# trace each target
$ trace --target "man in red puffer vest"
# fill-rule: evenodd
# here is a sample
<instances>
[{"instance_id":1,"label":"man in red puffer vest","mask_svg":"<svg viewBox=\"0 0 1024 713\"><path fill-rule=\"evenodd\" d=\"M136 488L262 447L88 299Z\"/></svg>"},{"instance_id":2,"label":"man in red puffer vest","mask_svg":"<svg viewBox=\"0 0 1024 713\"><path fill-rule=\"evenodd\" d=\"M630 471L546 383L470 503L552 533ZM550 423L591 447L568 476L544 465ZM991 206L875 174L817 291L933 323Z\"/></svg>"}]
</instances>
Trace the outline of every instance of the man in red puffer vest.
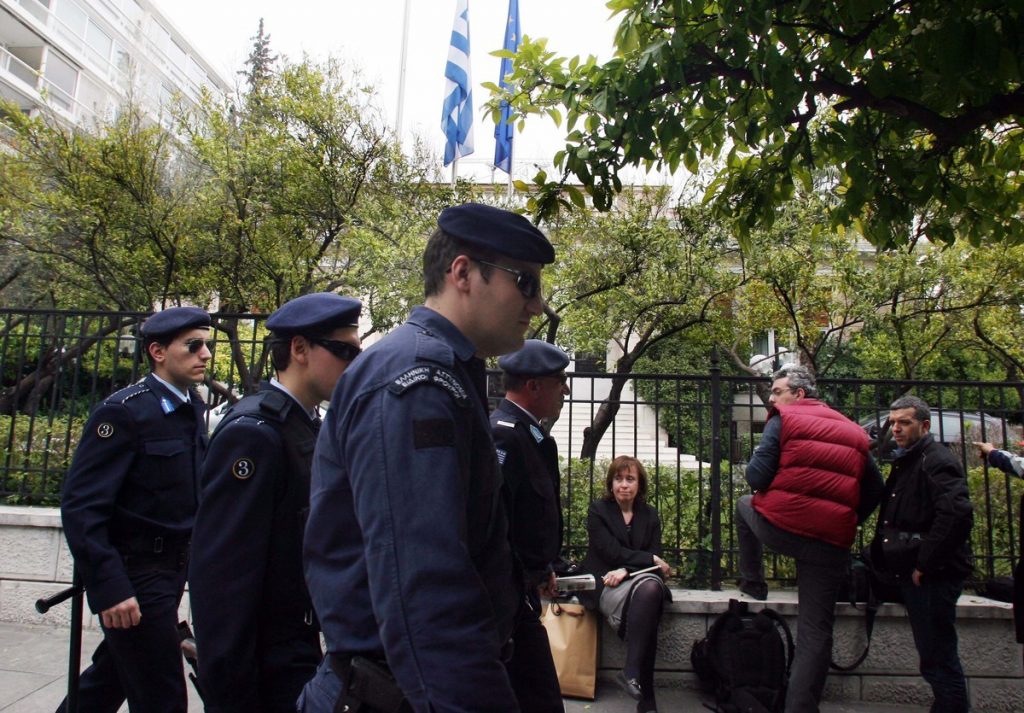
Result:
<instances>
[{"instance_id":1,"label":"man in red puffer vest","mask_svg":"<svg viewBox=\"0 0 1024 713\"><path fill-rule=\"evenodd\" d=\"M869 438L859 426L819 400L813 374L804 366L790 365L773 374L769 413L762 438L746 469L745 476L755 494L741 497L736 507L739 554L740 591L760 601L767 598L762 551L764 545L796 560L798 592L797 639L785 704L785 713L817 713L831 654L835 601L844 577L857 526L878 506L884 486L879 470L868 452Z\"/></svg>"}]
</instances>

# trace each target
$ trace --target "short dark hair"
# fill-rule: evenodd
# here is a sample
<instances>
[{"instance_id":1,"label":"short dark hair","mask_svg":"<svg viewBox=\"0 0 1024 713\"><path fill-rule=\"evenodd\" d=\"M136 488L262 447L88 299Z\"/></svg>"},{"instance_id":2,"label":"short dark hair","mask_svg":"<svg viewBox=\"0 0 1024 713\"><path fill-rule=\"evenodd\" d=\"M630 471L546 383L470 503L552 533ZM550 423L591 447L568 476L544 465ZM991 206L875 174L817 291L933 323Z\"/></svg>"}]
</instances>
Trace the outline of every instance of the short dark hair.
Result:
<instances>
[{"instance_id":1,"label":"short dark hair","mask_svg":"<svg viewBox=\"0 0 1024 713\"><path fill-rule=\"evenodd\" d=\"M639 502L644 502L648 487L648 481L646 469L640 460L632 456L625 455L621 455L614 458L608 466L605 483L606 489L605 500L614 500L613 487L614 477L622 470L627 468L631 465L636 466L638 478L638 491L636 499Z\"/></svg>"},{"instance_id":2,"label":"short dark hair","mask_svg":"<svg viewBox=\"0 0 1024 713\"><path fill-rule=\"evenodd\" d=\"M799 364L787 364L775 372L772 377L773 381L784 378L788 378L789 386L792 389L803 389L806 398L817 398L818 394L814 374L806 366Z\"/></svg>"},{"instance_id":3,"label":"short dark hair","mask_svg":"<svg viewBox=\"0 0 1024 713\"><path fill-rule=\"evenodd\" d=\"M890 404L890 411L901 410L909 408L914 409L913 418L918 421L930 421L930 417L931 413L929 405L922 399L918 397L910 395L905 395L898 398Z\"/></svg>"},{"instance_id":4,"label":"short dark hair","mask_svg":"<svg viewBox=\"0 0 1024 713\"><path fill-rule=\"evenodd\" d=\"M506 391L518 391L525 387L528 380L538 377L515 374L507 372L503 372L503 386Z\"/></svg>"},{"instance_id":5,"label":"short dark hair","mask_svg":"<svg viewBox=\"0 0 1024 713\"><path fill-rule=\"evenodd\" d=\"M155 369L155 363L152 356L149 351L149 346L155 343L167 348L177 337L181 332L175 334L145 337L141 338L142 353L144 354L149 364L150 370Z\"/></svg>"},{"instance_id":6,"label":"short dark hair","mask_svg":"<svg viewBox=\"0 0 1024 713\"><path fill-rule=\"evenodd\" d=\"M484 260L493 261L494 257L483 253L475 247L470 250L465 242L445 232L442 228L437 228L428 240L423 257L424 296L428 298L440 293L444 285L446 275L454 259L460 255L466 255ZM480 265L481 274L485 281L489 279L493 269L487 265Z\"/></svg>"}]
</instances>

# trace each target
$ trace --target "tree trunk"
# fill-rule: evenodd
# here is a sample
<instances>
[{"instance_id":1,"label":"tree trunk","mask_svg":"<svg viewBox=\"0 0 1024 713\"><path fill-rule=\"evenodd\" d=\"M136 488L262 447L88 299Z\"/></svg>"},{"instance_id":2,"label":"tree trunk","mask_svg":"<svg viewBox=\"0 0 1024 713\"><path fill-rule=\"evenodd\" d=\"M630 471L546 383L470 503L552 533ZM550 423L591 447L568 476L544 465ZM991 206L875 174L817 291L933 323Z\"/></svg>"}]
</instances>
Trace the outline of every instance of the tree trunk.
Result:
<instances>
[{"instance_id":1,"label":"tree trunk","mask_svg":"<svg viewBox=\"0 0 1024 713\"><path fill-rule=\"evenodd\" d=\"M617 376L613 378L609 395L600 405L590 426L584 429L584 437L580 457L584 459L594 459L599 445L603 437L613 422L621 406L621 394L629 378L631 371L633 360L623 357L619 362L616 369Z\"/></svg>"}]
</instances>

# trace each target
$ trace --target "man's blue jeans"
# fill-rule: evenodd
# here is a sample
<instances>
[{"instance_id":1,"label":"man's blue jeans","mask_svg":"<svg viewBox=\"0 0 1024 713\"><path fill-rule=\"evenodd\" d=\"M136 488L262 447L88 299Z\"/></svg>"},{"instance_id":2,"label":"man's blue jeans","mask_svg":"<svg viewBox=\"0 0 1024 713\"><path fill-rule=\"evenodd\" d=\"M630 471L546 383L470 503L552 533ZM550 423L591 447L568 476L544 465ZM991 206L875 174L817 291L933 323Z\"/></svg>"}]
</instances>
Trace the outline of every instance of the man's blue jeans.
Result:
<instances>
[{"instance_id":1,"label":"man's blue jeans","mask_svg":"<svg viewBox=\"0 0 1024 713\"><path fill-rule=\"evenodd\" d=\"M920 586L905 583L901 588L920 661L920 671L923 677L932 687L934 698L930 713L964 713L970 709L965 678L958 652L958 639L955 626L956 604L963 587L963 580L930 580L925 575Z\"/></svg>"}]
</instances>

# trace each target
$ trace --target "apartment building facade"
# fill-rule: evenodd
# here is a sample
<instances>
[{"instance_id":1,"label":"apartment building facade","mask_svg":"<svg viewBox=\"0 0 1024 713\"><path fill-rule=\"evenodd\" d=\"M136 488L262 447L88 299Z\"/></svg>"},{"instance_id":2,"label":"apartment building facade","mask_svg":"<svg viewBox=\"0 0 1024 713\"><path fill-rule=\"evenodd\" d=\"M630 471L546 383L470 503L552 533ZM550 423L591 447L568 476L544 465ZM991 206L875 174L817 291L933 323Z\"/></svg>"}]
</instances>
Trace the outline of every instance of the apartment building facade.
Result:
<instances>
[{"instance_id":1,"label":"apartment building facade","mask_svg":"<svg viewBox=\"0 0 1024 713\"><path fill-rule=\"evenodd\" d=\"M216 93L227 93L232 87L150 0L0 0L0 95L30 115L46 110L69 124L87 127L111 118L123 102L130 96L156 121L165 122L171 102L179 98L195 103L204 87Z\"/></svg>"}]
</instances>

